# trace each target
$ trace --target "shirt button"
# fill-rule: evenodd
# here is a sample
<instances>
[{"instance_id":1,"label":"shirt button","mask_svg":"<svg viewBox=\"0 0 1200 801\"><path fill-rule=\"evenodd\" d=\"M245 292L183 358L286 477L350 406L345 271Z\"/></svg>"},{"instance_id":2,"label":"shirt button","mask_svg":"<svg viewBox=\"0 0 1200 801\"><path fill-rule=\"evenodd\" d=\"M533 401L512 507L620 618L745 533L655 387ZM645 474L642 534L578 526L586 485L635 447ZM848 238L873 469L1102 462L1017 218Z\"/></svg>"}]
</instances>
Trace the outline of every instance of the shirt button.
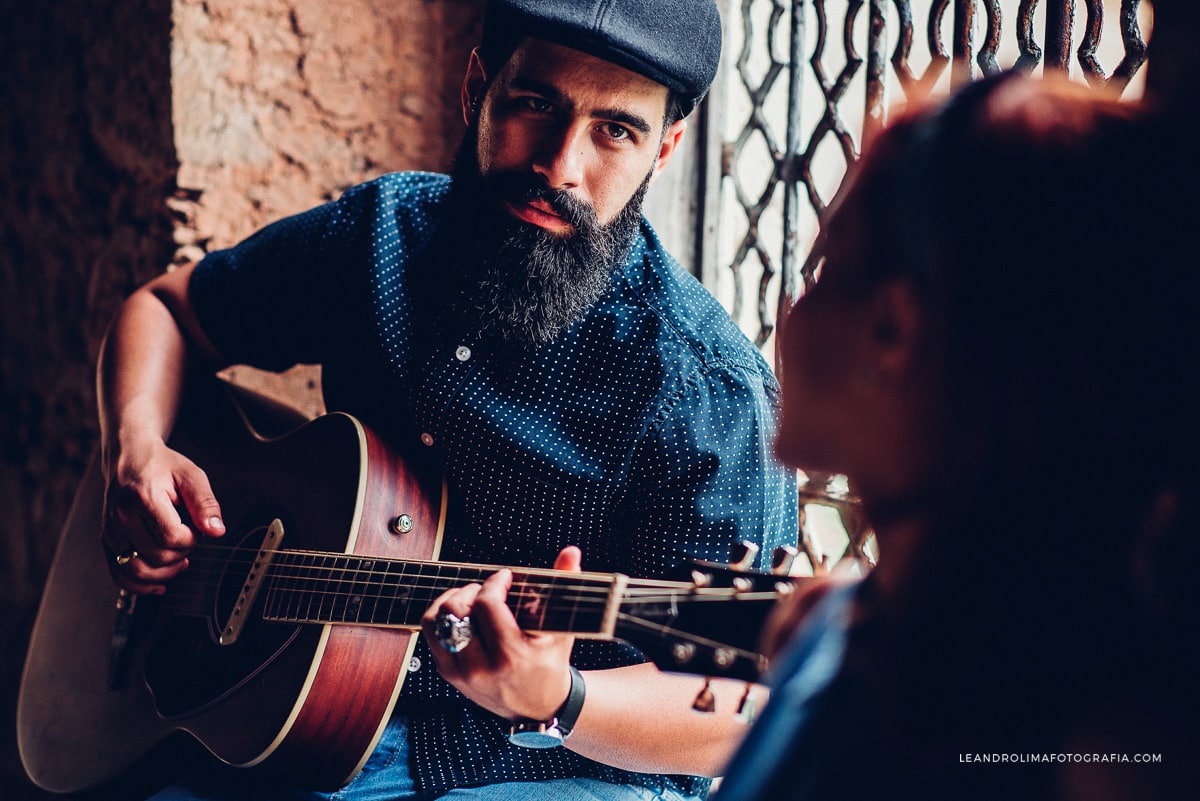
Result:
<instances>
[{"instance_id":1,"label":"shirt button","mask_svg":"<svg viewBox=\"0 0 1200 801\"><path fill-rule=\"evenodd\" d=\"M422 433L420 437L422 443L427 446L432 446L434 442L434 439L432 435L428 433Z\"/></svg>"},{"instance_id":2,"label":"shirt button","mask_svg":"<svg viewBox=\"0 0 1200 801\"><path fill-rule=\"evenodd\" d=\"M419 657L414 655L410 660L409 665L409 672L417 672L421 669L422 663Z\"/></svg>"},{"instance_id":3,"label":"shirt button","mask_svg":"<svg viewBox=\"0 0 1200 801\"><path fill-rule=\"evenodd\" d=\"M472 354L470 348L464 345L461 345L456 348L455 355L460 362L465 362L470 359Z\"/></svg>"}]
</instances>

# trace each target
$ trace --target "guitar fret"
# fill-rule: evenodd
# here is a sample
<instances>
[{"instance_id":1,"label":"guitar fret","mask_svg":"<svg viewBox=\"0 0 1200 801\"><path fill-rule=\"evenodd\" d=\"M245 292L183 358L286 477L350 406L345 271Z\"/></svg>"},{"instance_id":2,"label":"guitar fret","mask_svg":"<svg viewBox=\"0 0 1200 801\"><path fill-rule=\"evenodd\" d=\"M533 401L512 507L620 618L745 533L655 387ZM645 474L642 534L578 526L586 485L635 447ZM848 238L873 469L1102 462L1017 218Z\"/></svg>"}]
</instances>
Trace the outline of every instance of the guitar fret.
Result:
<instances>
[{"instance_id":1,"label":"guitar fret","mask_svg":"<svg viewBox=\"0 0 1200 801\"><path fill-rule=\"evenodd\" d=\"M383 573L379 573L376 561L372 559L360 560L359 593L362 600L358 615L359 622L374 623L380 623L380 606L383 599L387 569L385 561Z\"/></svg>"},{"instance_id":2,"label":"guitar fret","mask_svg":"<svg viewBox=\"0 0 1200 801\"><path fill-rule=\"evenodd\" d=\"M543 597L543 602L540 609L538 625L539 629L545 630L547 613L555 607L556 587L558 581L558 577L551 577Z\"/></svg>"},{"instance_id":3,"label":"guitar fret","mask_svg":"<svg viewBox=\"0 0 1200 801\"><path fill-rule=\"evenodd\" d=\"M317 584L319 578L318 561L323 561L322 557L309 555L304 557L301 562L302 571L298 572L296 582L298 592L293 616L295 620L301 620L312 619L312 610L314 602L321 602Z\"/></svg>"},{"instance_id":4,"label":"guitar fret","mask_svg":"<svg viewBox=\"0 0 1200 801\"><path fill-rule=\"evenodd\" d=\"M428 591L425 587L424 574L424 565L417 564L413 566L406 566L403 576L405 582L410 588L404 616L405 622L414 622L410 619L414 616L414 604L416 608L416 616L429 606Z\"/></svg>"},{"instance_id":5,"label":"guitar fret","mask_svg":"<svg viewBox=\"0 0 1200 801\"><path fill-rule=\"evenodd\" d=\"M371 592L374 601L371 605L370 621L374 624L391 624L391 608L396 604L396 597L392 592L388 580L391 576L391 562L384 560L383 565L383 572L378 575L376 582L372 587ZM391 599L388 605L388 611L384 614L382 609L383 603L388 600L391 595Z\"/></svg>"},{"instance_id":6,"label":"guitar fret","mask_svg":"<svg viewBox=\"0 0 1200 801\"><path fill-rule=\"evenodd\" d=\"M357 622L357 612L361 599L358 567L362 562L348 556L338 557L342 567L336 603L338 614L337 620L344 623Z\"/></svg>"},{"instance_id":7,"label":"guitar fret","mask_svg":"<svg viewBox=\"0 0 1200 801\"><path fill-rule=\"evenodd\" d=\"M302 614L302 608L306 600L310 613L314 595L309 586L315 575L315 566L317 557L311 556L304 556L301 560L293 582L296 589L296 594L294 608L292 614L293 620L302 620L312 616Z\"/></svg>"},{"instance_id":8,"label":"guitar fret","mask_svg":"<svg viewBox=\"0 0 1200 801\"><path fill-rule=\"evenodd\" d=\"M339 555L333 559L337 576L334 589L330 599L330 613L329 620L335 622L347 622L352 588L348 581L349 569L349 558Z\"/></svg>"},{"instance_id":9,"label":"guitar fret","mask_svg":"<svg viewBox=\"0 0 1200 801\"><path fill-rule=\"evenodd\" d=\"M361 558L347 559L350 577L347 588L347 593L343 598L343 620L349 623L351 619L357 623L362 623L362 608L364 604L366 585L364 577L367 563Z\"/></svg>"},{"instance_id":10,"label":"guitar fret","mask_svg":"<svg viewBox=\"0 0 1200 801\"><path fill-rule=\"evenodd\" d=\"M293 615L293 605L297 597L295 583L295 578L298 560L294 557L288 559L286 564L287 570L281 574L281 578L279 582L279 599L276 613L283 619L290 619Z\"/></svg>"},{"instance_id":11,"label":"guitar fret","mask_svg":"<svg viewBox=\"0 0 1200 801\"><path fill-rule=\"evenodd\" d=\"M389 567L389 575L392 579L389 591L388 612L388 624L392 626L400 625L408 620L408 607L412 601L412 592L408 588L404 575L406 568L402 565L398 565L400 572L392 574ZM404 607L397 619L396 613L396 601L404 601Z\"/></svg>"},{"instance_id":12,"label":"guitar fret","mask_svg":"<svg viewBox=\"0 0 1200 801\"><path fill-rule=\"evenodd\" d=\"M306 615L306 619L313 620L324 620L324 611L330 595L329 586L332 576L332 572L329 567L329 556L320 556L320 569L313 572L314 589L309 595L309 601ZM317 612L314 617L312 606L314 598L317 600ZM315 586L319 582L320 587Z\"/></svg>"},{"instance_id":13,"label":"guitar fret","mask_svg":"<svg viewBox=\"0 0 1200 801\"><path fill-rule=\"evenodd\" d=\"M582 596L579 592L574 598L570 604L570 611L567 617L567 630L572 631L577 630L577 617Z\"/></svg>"},{"instance_id":14,"label":"guitar fret","mask_svg":"<svg viewBox=\"0 0 1200 801\"><path fill-rule=\"evenodd\" d=\"M353 573L351 567L351 561L349 557L339 555L334 561L337 567L338 575L335 591L331 599L331 621L345 623L350 621L354 595Z\"/></svg>"},{"instance_id":15,"label":"guitar fret","mask_svg":"<svg viewBox=\"0 0 1200 801\"><path fill-rule=\"evenodd\" d=\"M335 575L333 589L330 595L330 610L327 619L331 622L348 622L348 613L353 586L349 583L350 567L349 559L341 554L332 559L334 566L333 571Z\"/></svg>"},{"instance_id":16,"label":"guitar fret","mask_svg":"<svg viewBox=\"0 0 1200 801\"><path fill-rule=\"evenodd\" d=\"M275 610L275 614L282 619L291 619L294 615L293 606L298 597L296 589L297 558L290 554L287 559L282 563L280 577L277 583Z\"/></svg>"},{"instance_id":17,"label":"guitar fret","mask_svg":"<svg viewBox=\"0 0 1200 801\"><path fill-rule=\"evenodd\" d=\"M274 618L278 599L278 568L287 560L283 554L278 554L263 579L265 590L263 597L263 610L264 618L269 619Z\"/></svg>"}]
</instances>

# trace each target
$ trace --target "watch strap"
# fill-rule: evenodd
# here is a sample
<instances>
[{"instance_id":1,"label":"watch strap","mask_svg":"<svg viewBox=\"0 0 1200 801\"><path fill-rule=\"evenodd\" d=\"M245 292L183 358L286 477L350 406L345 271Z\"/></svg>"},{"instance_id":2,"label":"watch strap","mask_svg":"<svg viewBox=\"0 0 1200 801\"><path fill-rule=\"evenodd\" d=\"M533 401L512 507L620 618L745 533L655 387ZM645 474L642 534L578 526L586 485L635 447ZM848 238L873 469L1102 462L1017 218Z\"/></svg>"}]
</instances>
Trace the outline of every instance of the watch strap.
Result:
<instances>
[{"instance_id":1,"label":"watch strap","mask_svg":"<svg viewBox=\"0 0 1200 801\"><path fill-rule=\"evenodd\" d=\"M570 688L566 699L553 718L543 721L524 719L514 722L509 733L509 740L515 745L532 748L547 748L561 745L573 730L584 703L586 692L586 686L581 673L573 666L569 666L570 676Z\"/></svg>"},{"instance_id":2,"label":"watch strap","mask_svg":"<svg viewBox=\"0 0 1200 801\"><path fill-rule=\"evenodd\" d=\"M571 680L568 696L556 714L558 726L563 735L564 739L569 735L575 726L584 703L586 692L586 686L581 673L573 666L569 666Z\"/></svg>"}]
</instances>

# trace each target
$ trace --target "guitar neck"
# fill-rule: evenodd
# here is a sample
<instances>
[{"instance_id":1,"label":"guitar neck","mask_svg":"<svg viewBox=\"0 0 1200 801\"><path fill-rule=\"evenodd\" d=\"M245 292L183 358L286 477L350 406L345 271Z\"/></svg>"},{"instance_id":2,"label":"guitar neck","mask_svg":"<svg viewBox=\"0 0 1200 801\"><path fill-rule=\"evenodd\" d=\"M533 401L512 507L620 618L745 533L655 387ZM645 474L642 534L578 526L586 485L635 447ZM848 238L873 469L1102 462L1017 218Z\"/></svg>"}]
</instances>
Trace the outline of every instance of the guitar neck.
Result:
<instances>
[{"instance_id":1,"label":"guitar neck","mask_svg":"<svg viewBox=\"0 0 1200 801\"><path fill-rule=\"evenodd\" d=\"M445 591L484 580L501 568L494 566L441 562L390 560L344 554L282 550L274 554L264 576L261 593L264 600L262 617L271 622L369 625L412 629L419 627L421 616L435 599ZM582 573L516 568L507 602L521 627L529 631L567 632L582 636L613 637L617 614L628 578L622 574Z\"/></svg>"}]
</instances>

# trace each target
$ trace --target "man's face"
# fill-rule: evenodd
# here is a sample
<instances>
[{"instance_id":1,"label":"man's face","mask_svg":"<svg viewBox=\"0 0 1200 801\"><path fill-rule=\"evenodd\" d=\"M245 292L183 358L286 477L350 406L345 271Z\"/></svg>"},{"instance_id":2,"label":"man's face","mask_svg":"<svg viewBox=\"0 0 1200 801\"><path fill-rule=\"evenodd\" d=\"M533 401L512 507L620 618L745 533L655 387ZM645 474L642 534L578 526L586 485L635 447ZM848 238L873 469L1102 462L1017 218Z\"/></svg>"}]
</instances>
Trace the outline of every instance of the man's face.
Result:
<instances>
[{"instance_id":1,"label":"man's face","mask_svg":"<svg viewBox=\"0 0 1200 801\"><path fill-rule=\"evenodd\" d=\"M684 129L681 121L662 129L668 90L640 76L574 50L527 39L490 84L479 58L473 55L462 92L468 131L456 158L446 212L454 232L441 261L456 284L444 293L457 313L482 333L509 343L535 347L547 343L582 316L608 288L614 267L624 258L640 226L642 198L651 180L669 159Z\"/></svg>"},{"instance_id":2,"label":"man's face","mask_svg":"<svg viewBox=\"0 0 1200 801\"><path fill-rule=\"evenodd\" d=\"M663 129L668 92L664 86L638 74L582 52L535 39L525 39L487 87L478 110L477 160L481 174L503 173L534 174L551 190L560 190L593 209L597 223L605 226L619 214L649 175L656 175L669 159L683 131L682 121ZM504 210L513 217L557 235L572 235L574 226L544 200L513 199L504 201ZM482 65L473 59L464 87L464 100L479 96L486 82Z\"/></svg>"}]
</instances>

